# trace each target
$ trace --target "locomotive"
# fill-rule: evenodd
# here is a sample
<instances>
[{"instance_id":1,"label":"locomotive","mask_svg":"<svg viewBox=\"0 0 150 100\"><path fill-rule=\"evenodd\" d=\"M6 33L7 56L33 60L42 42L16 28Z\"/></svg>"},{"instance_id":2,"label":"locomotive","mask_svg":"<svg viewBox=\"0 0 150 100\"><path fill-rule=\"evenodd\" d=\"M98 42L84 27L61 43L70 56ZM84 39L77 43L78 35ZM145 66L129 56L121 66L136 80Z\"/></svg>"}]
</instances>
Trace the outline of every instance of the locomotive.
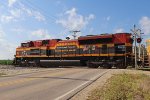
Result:
<instances>
[{"instance_id":1,"label":"locomotive","mask_svg":"<svg viewBox=\"0 0 150 100\"><path fill-rule=\"evenodd\" d=\"M76 61L80 61L80 65L95 68L101 67L106 68L112 68L113 66L117 68L126 68L126 67L131 65L132 67L134 60L133 62L132 55L133 55L132 50L133 39L131 37L131 33L116 33L112 34L107 34L93 35L81 36L76 39L69 40L69 39L64 40L60 39L49 39L33 41L25 42L26 43L21 43L21 46L16 48L15 63L15 65L24 66L44 66L41 64L45 63L49 64L51 66L55 65L55 64L59 66L58 62L63 62L63 61L76 63Z\"/></svg>"}]
</instances>

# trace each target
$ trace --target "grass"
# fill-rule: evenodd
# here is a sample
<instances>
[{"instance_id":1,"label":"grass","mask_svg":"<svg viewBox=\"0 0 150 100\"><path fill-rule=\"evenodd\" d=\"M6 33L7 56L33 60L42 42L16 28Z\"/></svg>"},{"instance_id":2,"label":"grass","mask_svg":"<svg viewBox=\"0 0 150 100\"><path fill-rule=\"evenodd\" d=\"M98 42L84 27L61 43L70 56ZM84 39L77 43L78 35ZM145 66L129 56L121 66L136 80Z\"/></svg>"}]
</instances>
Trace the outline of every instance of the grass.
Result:
<instances>
[{"instance_id":1,"label":"grass","mask_svg":"<svg viewBox=\"0 0 150 100\"><path fill-rule=\"evenodd\" d=\"M11 65L13 61L11 60L0 60L0 65Z\"/></svg>"},{"instance_id":2,"label":"grass","mask_svg":"<svg viewBox=\"0 0 150 100\"><path fill-rule=\"evenodd\" d=\"M110 78L105 84L102 88L98 88L92 91L89 96L88 99L89 100L150 100L150 77L144 74L128 74L124 73L124 74L115 75Z\"/></svg>"},{"instance_id":3,"label":"grass","mask_svg":"<svg viewBox=\"0 0 150 100\"><path fill-rule=\"evenodd\" d=\"M4 75L5 75L7 74L1 73L0 72L0 77Z\"/></svg>"},{"instance_id":4,"label":"grass","mask_svg":"<svg viewBox=\"0 0 150 100\"><path fill-rule=\"evenodd\" d=\"M149 71L150 71L150 67L146 68L140 68L137 70Z\"/></svg>"}]
</instances>

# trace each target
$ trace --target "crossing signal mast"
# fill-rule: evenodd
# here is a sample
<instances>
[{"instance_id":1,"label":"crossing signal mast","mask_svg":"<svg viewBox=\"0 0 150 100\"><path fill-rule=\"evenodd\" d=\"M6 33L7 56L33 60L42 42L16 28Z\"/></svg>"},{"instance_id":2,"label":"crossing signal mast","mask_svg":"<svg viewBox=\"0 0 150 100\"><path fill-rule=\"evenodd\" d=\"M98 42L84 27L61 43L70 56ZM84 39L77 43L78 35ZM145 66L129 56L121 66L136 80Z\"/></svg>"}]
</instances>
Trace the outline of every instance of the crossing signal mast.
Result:
<instances>
[{"instance_id":1,"label":"crossing signal mast","mask_svg":"<svg viewBox=\"0 0 150 100\"><path fill-rule=\"evenodd\" d=\"M138 47L139 53L139 58L140 58L141 50L141 44L140 44L142 41L141 34L144 34L140 32L142 31L141 30L136 28L135 24L133 29L131 29L131 30L133 34L132 35L134 38L134 46L135 60L135 67L137 70L137 42L139 45L139 49ZM140 60L140 59L139 59L139 60Z\"/></svg>"},{"instance_id":2,"label":"crossing signal mast","mask_svg":"<svg viewBox=\"0 0 150 100\"><path fill-rule=\"evenodd\" d=\"M81 31L77 31L78 30L74 31L69 31L74 34L72 35L74 38L75 40L77 36L77 33Z\"/></svg>"}]
</instances>

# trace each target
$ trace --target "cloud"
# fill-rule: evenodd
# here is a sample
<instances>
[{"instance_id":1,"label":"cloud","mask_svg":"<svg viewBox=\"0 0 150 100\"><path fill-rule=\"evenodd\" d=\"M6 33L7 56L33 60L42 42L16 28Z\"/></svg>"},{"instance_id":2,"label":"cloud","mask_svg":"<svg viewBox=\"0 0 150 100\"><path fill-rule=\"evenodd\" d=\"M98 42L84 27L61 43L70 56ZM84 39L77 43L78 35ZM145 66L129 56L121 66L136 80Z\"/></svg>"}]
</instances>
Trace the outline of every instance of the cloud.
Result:
<instances>
[{"instance_id":1,"label":"cloud","mask_svg":"<svg viewBox=\"0 0 150 100\"><path fill-rule=\"evenodd\" d=\"M22 15L23 14L21 10L22 9L14 9L16 10L11 10L9 11L9 15L2 15L1 18L1 22L5 22L6 23L14 21L17 21L19 19L17 18L22 18L21 14Z\"/></svg>"},{"instance_id":2,"label":"cloud","mask_svg":"<svg viewBox=\"0 0 150 100\"><path fill-rule=\"evenodd\" d=\"M9 15L2 15L1 18L1 22L6 22L6 23L11 21L14 20L14 17Z\"/></svg>"},{"instance_id":3,"label":"cloud","mask_svg":"<svg viewBox=\"0 0 150 100\"><path fill-rule=\"evenodd\" d=\"M63 14L65 17L60 19L56 20L56 23L61 25L65 28L71 30L80 30L86 27L89 23L89 21L90 21L95 18L95 15L91 14L88 16L87 17L79 14L77 13L77 9L75 8L73 8L67 11Z\"/></svg>"},{"instance_id":4,"label":"cloud","mask_svg":"<svg viewBox=\"0 0 150 100\"><path fill-rule=\"evenodd\" d=\"M13 59L14 58L15 50L17 46L17 45L10 42L7 41L9 40L1 39L0 40L0 51L1 49L0 55L0 59Z\"/></svg>"},{"instance_id":5,"label":"cloud","mask_svg":"<svg viewBox=\"0 0 150 100\"><path fill-rule=\"evenodd\" d=\"M8 6L11 7L12 7L13 4L16 3L17 0L8 0Z\"/></svg>"},{"instance_id":6,"label":"cloud","mask_svg":"<svg viewBox=\"0 0 150 100\"><path fill-rule=\"evenodd\" d=\"M43 15L38 11L32 10L28 8L23 5L21 5L22 7L22 11L24 11L24 13L25 13L29 16L31 16L38 20L39 21L45 21L46 20L44 15Z\"/></svg>"},{"instance_id":7,"label":"cloud","mask_svg":"<svg viewBox=\"0 0 150 100\"><path fill-rule=\"evenodd\" d=\"M27 7L21 3L19 1L18 6L17 8L12 7L11 9L7 9L8 11L7 12L9 13L1 15L0 18L1 22L5 22L6 23L14 21L18 21L22 19L26 19L28 17L32 17L39 21L45 21L46 20L44 15L42 15L39 11L35 10L32 9L32 10ZM17 1L15 0L16 1L10 0L11 3L9 4L12 4L12 2L15 3Z\"/></svg>"},{"instance_id":8,"label":"cloud","mask_svg":"<svg viewBox=\"0 0 150 100\"><path fill-rule=\"evenodd\" d=\"M0 26L0 51L1 49L0 55L0 59L13 59L13 55L15 54L15 48L17 47L16 44L14 44L10 42L8 42L10 41L5 39L6 34Z\"/></svg>"},{"instance_id":9,"label":"cloud","mask_svg":"<svg viewBox=\"0 0 150 100\"><path fill-rule=\"evenodd\" d=\"M146 17L142 17L139 22L139 24L141 28L145 35L146 35L150 34L150 18L145 16Z\"/></svg>"},{"instance_id":10,"label":"cloud","mask_svg":"<svg viewBox=\"0 0 150 100\"><path fill-rule=\"evenodd\" d=\"M51 37L48 32L48 30L42 29L37 29L39 30L32 31L31 34L31 38L33 38L36 39L34 38L39 39L50 39Z\"/></svg>"},{"instance_id":11,"label":"cloud","mask_svg":"<svg viewBox=\"0 0 150 100\"><path fill-rule=\"evenodd\" d=\"M57 2L56 0L56 5L60 5L62 2L58 0Z\"/></svg>"},{"instance_id":12,"label":"cloud","mask_svg":"<svg viewBox=\"0 0 150 100\"><path fill-rule=\"evenodd\" d=\"M33 11L33 15L35 18L36 19L39 21L45 21L45 17L39 12L37 11Z\"/></svg>"},{"instance_id":13,"label":"cloud","mask_svg":"<svg viewBox=\"0 0 150 100\"><path fill-rule=\"evenodd\" d=\"M117 28L119 29L115 29L114 32L117 33L123 33L124 31L124 29L122 28Z\"/></svg>"},{"instance_id":14,"label":"cloud","mask_svg":"<svg viewBox=\"0 0 150 100\"><path fill-rule=\"evenodd\" d=\"M5 35L5 34L1 27L0 28L0 39L2 39Z\"/></svg>"},{"instance_id":15,"label":"cloud","mask_svg":"<svg viewBox=\"0 0 150 100\"><path fill-rule=\"evenodd\" d=\"M105 18L107 19L105 20L109 21L111 17L109 16Z\"/></svg>"},{"instance_id":16,"label":"cloud","mask_svg":"<svg viewBox=\"0 0 150 100\"><path fill-rule=\"evenodd\" d=\"M9 30L12 30L10 31L17 33L17 35L22 35L23 32L27 32L28 31L20 27L16 27Z\"/></svg>"},{"instance_id":17,"label":"cloud","mask_svg":"<svg viewBox=\"0 0 150 100\"><path fill-rule=\"evenodd\" d=\"M17 10L12 10L8 11L11 12L7 15L2 15L0 18L1 22L6 23L7 23L20 20L23 19L23 12L19 9Z\"/></svg>"},{"instance_id":18,"label":"cloud","mask_svg":"<svg viewBox=\"0 0 150 100\"><path fill-rule=\"evenodd\" d=\"M17 9L13 10L10 10L10 13L13 17L17 18L21 17L22 12L21 9Z\"/></svg>"},{"instance_id":19,"label":"cloud","mask_svg":"<svg viewBox=\"0 0 150 100\"><path fill-rule=\"evenodd\" d=\"M0 55L0 59L12 59L14 58L15 50L18 44L15 42L27 40L28 34L26 37L25 35L29 33L29 29L25 29L20 26L20 24L16 23L11 23L17 21L23 23L20 21L25 20L29 19L27 18L32 18L36 20L41 22L46 20L44 15L39 11L34 9L29 8L23 4L18 0L7 0L8 6L2 5L0 5L0 10L4 12L1 12L0 15L0 22L5 28L9 29L8 30L6 30L4 31L0 24L0 51L1 49ZM44 30L40 29L42 30L37 31L39 30L33 32L32 35L30 34L32 37L31 39L43 39L50 38L50 35L49 35L47 30ZM17 35L15 34L9 41L9 39L12 35L10 34L15 33L17 33ZM10 41L14 38L13 37L16 37L14 40L15 41ZM17 37L20 37L23 39L21 40L20 40ZM12 28L10 27L9 26L10 25L12 25ZM26 34L22 34L26 32ZM6 27L5 26L5 25L8 26ZM10 29L6 28L8 27ZM17 6L12 6L15 5ZM12 33L8 33L9 32L10 32ZM18 39L17 41L15 40ZM5 24L3 24L4 22ZM21 34L18 34L19 33ZM25 38L22 38L23 37Z\"/></svg>"}]
</instances>

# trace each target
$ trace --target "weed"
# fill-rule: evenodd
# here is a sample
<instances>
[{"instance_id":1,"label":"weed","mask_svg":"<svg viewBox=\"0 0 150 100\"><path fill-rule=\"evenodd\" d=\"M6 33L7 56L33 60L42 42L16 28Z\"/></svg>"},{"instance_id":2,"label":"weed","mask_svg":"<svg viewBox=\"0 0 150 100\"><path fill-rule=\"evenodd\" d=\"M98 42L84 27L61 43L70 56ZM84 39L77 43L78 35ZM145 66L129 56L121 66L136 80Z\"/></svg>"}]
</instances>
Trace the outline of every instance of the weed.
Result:
<instances>
[{"instance_id":1,"label":"weed","mask_svg":"<svg viewBox=\"0 0 150 100\"><path fill-rule=\"evenodd\" d=\"M6 75L7 74L1 73L0 72L0 76Z\"/></svg>"},{"instance_id":2,"label":"weed","mask_svg":"<svg viewBox=\"0 0 150 100\"><path fill-rule=\"evenodd\" d=\"M150 100L150 85L149 87L150 81L150 77L144 74L130 74L122 73L124 74L120 74L112 76L105 84L102 88L98 88L95 90L93 90L88 98L88 100Z\"/></svg>"}]
</instances>

